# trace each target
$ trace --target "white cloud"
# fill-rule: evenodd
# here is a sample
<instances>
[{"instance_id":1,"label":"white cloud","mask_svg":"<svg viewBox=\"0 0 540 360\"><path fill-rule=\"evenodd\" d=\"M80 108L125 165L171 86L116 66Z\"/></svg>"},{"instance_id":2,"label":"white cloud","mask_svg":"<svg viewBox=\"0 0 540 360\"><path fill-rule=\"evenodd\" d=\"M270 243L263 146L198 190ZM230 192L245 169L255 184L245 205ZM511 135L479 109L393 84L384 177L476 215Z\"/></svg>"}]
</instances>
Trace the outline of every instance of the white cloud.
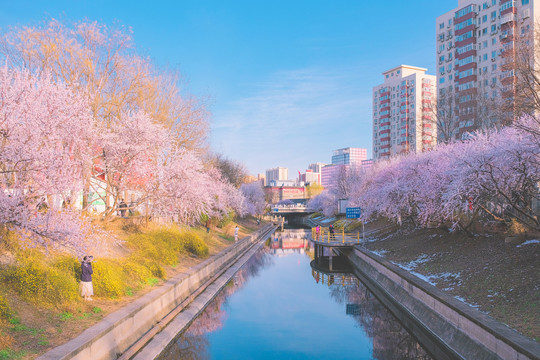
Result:
<instances>
[{"instance_id":1,"label":"white cloud","mask_svg":"<svg viewBox=\"0 0 540 360\"><path fill-rule=\"evenodd\" d=\"M309 163L320 161L329 162L332 149L351 146L371 148L371 93L361 93L362 80L357 69L326 70L319 67L275 72L267 81L256 84L249 84L247 89L254 94L222 105L215 113L212 138L214 147L218 151L236 160L244 162L252 172L261 172L270 167L281 166L289 167L290 177L294 177L298 170L304 170Z\"/></svg>"}]
</instances>

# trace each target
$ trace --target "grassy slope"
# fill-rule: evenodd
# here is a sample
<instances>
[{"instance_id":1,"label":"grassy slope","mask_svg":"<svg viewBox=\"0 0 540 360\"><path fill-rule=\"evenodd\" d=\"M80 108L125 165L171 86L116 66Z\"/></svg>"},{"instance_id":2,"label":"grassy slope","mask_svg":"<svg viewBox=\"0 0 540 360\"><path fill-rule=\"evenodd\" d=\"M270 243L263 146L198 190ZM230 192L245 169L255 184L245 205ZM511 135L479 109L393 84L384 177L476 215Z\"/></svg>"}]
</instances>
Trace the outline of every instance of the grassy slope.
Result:
<instances>
[{"instance_id":1,"label":"grassy slope","mask_svg":"<svg viewBox=\"0 0 540 360\"><path fill-rule=\"evenodd\" d=\"M413 271L426 277L440 289L465 300L489 315L537 341L540 341L540 243L517 246L525 240L507 243L504 234L498 234L470 237L462 233L451 233L438 229L417 229L405 225L396 231L376 233L374 241L369 243L368 248L382 254L387 259L398 264L411 267Z\"/></svg>"},{"instance_id":2,"label":"grassy slope","mask_svg":"<svg viewBox=\"0 0 540 360\"><path fill-rule=\"evenodd\" d=\"M78 335L84 330L98 322L106 316L122 307L151 290L165 279L175 275L204 260L207 257L199 257L189 252L183 251L178 254L178 261L174 264L163 267L165 274L164 279L152 277L146 284L124 292L123 296L109 296L95 297L93 302L86 302L78 299L60 304L38 304L34 301L22 297L5 283L0 283L0 293L8 302L12 313L6 318L0 320L0 360L11 359L32 359ZM233 243L234 222L221 229L213 227L209 235L204 228L192 229L194 233L203 239L209 250L209 256L217 253ZM124 240L133 235L135 228L131 227L126 227L122 220L118 220L106 226L108 230L116 235L107 241L117 243L118 239ZM128 246L117 246L109 244L112 251L109 255L116 261L121 261L133 254L134 250ZM250 233L258 227L253 219L239 220L240 236ZM0 246L0 260L8 255L5 246ZM156 226L142 229L142 233L159 230ZM96 257L96 262L107 260ZM0 275L6 269L0 266Z\"/></svg>"}]
</instances>

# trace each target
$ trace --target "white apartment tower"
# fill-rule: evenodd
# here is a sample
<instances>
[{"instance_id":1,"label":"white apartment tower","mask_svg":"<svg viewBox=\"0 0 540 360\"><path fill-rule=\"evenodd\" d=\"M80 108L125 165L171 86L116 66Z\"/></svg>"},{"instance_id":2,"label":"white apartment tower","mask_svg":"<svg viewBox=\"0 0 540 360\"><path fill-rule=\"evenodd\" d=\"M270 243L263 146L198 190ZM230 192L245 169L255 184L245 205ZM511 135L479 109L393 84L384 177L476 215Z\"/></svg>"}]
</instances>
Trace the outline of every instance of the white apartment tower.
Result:
<instances>
[{"instance_id":1,"label":"white apartment tower","mask_svg":"<svg viewBox=\"0 0 540 360\"><path fill-rule=\"evenodd\" d=\"M470 132L482 127L496 125L513 119L513 114L498 115L494 112L484 111L490 104L494 104L500 99L514 99L516 80L514 69L517 42L534 34L534 20L539 16L540 0L458 0L458 7L438 17L436 22L437 72L439 131L439 141L455 138L464 138ZM530 47L534 44L531 39Z\"/></svg>"},{"instance_id":2,"label":"white apartment tower","mask_svg":"<svg viewBox=\"0 0 540 360\"><path fill-rule=\"evenodd\" d=\"M434 114L434 106L436 99L436 77L425 73L428 69L412 66L402 65L382 73L385 79L383 83L373 88L373 156L374 160L384 159L396 154L412 152L419 152L432 149L436 144L436 136L437 132Z\"/></svg>"},{"instance_id":3,"label":"white apartment tower","mask_svg":"<svg viewBox=\"0 0 540 360\"><path fill-rule=\"evenodd\" d=\"M288 168L282 167L278 167L266 170L266 186L270 185L271 181L275 180L276 181L288 180Z\"/></svg>"}]
</instances>

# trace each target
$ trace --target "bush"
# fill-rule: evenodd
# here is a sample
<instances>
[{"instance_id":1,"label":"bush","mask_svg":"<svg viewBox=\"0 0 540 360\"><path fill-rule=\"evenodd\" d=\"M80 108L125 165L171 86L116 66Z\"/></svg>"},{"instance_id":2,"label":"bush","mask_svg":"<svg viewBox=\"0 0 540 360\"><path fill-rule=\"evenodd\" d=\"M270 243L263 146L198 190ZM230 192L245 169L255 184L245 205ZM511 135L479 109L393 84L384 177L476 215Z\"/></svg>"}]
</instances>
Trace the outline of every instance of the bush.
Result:
<instances>
[{"instance_id":1,"label":"bush","mask_svg":"<svg viewBox=\"0 0 540 360\"><path fill-rule=\"evenodd\" d=\"M0 321L9 319L12 316L13 312L7 300L4 296L0 295Z\"/></svg>"},{"instance_id":2,"label":"bush","mask_svg":"<svg viewBox=\"0 0 540 360\"><path fill-rule=\"evenodd\" d=\"M235 214L233 211L229 211L227 214L222 217L218 223L217 227L219 228L223 228L233 221Z\"/></svg>"},{"instance_id":3,"label":"bush","mask_svg":"<svg viewBox=\"0 0 540 360\"><path fill-rule=\"evenodd\" d=\"M522 235L527 232L527 228L522 223L515 219L511 219L511 221L508 227L508 234L513 235Z\"/></svg>"},{"instance_id":4,"label":"bush","mask_svg":"<svg viewBox=\"0 0 540 360\"><path fill-rule=\"evenodd\" d=\"M174 232L166 230L162 230L158 231L154 231L147 234L135 234L129 237L128 241L132 248L143 257L147 259L160 259L160 261L167 265L174 265L178 263L178 254L181 250L180 240L179 242L178 239L179 235Z\"/></svg>"},{"instance_id":5,"label":"bush","mask_svg":"<svg viewBox=\"0 0 540 360\"><path fill-rule=\"evenodd\" d=\"M78 281L81 277L81 264L78 259L72 256L63 255L56 258L53 262L53 267L67 275L68 274Z\"/></svg>"},{"instance_id":6,"label":"bush","mask_svg":"<svg viewBox=\"0 0 540 360\"><path fill-rule=\"evenodd\" d=\"M129 260L138 263L150 271L150 272L153 277L157 277L162 279L166 276L165 271L162 266L161 266L157 260L143 257L144 256L138 255L133 255Z\"/></svg>"},{"instance_id":7,"label":"bush","mask_svg":"<svg viewBox=\"0 0 540 360\"><path fill-rule=\"evenodd\" d=\"M127 285L136 288L140 287L148 281L154 275L150 269L139 262L132 258L130 258L124 263L123 270L124 274L127 281Z\"/></svg>"},{"instance_id":8,"label":"bush","mask_svg":"<svg viewBox=\"0 0 540 360\"><path fill-rule=\"evenodd\" d=\"M124 294L124 281L122 268L118 262L110 259L101 259L93 263L93 275L92 280L95 296L111 297L118 297Z\"/></svg>"},{"instance_id":9,"label":"bush","mask_svg":"<svg viewBox=\"0 0 540 360\"><path fill-rule=\"evenodd\" d=\"M73 275L49 266L42 260L32 256L27 258L22 260L21 265L8 268L4 276L4 280L18 293L24 298L29 301L51 305L58 305L75 300L78 296L78 283Z\"/></svg>"},{"instance_id":10,"label":"bush","mask_svg":"<svg viewBox=\"0 0 540 360\"><path fill-rule=\"evenodd\" d=\"M188 252L192 254L197 256L204 257L208 255L209 251L208 247L200 237L196 234L192 232L185 232L183 235L183 239L184 249Z\"/></svg>"}]
</instances>

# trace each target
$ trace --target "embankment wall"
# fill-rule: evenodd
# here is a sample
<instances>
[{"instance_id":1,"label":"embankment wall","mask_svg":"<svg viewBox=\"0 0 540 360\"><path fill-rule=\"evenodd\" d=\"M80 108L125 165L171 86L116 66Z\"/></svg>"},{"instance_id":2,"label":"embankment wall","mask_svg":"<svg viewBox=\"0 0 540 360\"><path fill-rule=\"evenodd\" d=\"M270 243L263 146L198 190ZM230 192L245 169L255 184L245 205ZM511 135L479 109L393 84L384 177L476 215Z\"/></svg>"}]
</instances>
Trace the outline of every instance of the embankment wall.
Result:
<instances>
[{"instance_id":1,"label":"embankment wall","mask_svg":"<svg viewBox=\"0 0 540 360\"><path fill-rule=\"evenodd\" d=\"M77 359L89 360L115 359L135 342L161 319L177 306L207 280L224 268L229 266L273 226L267 225L250 235L245 237L225 250L213 256L185 272L167 280L165 284L136 300L127 306L105 317L102 321L86 330L77 337L62 345L51 350L37 359L42 360Z\"/></svg>"},{"instance_id":2,"label":"embankment wall","mask_svg":"<svg viewBox=\"0 0 540 360\"><path fill-rule=\"evenodd\" d=\"M540 359L540 344L475 309L443 292L432 285L412 275L395 265L359 246L351 250L343 251L355 268L355 273L390 309L421 341L427 349L438 359L510 359L515 360Z\"/></svg>"}]
</instances>

